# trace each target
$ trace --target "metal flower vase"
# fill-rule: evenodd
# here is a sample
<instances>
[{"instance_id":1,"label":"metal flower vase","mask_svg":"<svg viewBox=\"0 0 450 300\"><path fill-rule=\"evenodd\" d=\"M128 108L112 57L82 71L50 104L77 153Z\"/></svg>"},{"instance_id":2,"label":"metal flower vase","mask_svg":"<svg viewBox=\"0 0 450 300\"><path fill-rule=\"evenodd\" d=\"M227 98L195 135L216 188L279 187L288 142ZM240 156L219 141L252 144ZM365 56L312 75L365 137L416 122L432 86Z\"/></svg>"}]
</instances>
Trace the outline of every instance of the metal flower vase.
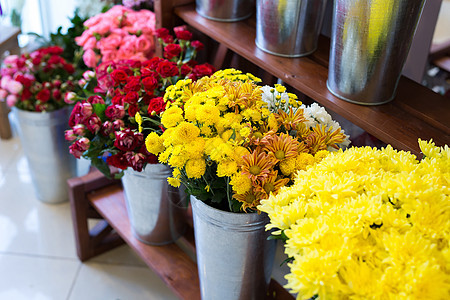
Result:
<instances>
[{"instance_id":1,"label":"metal flower vase","mask_svg":"<svg viewBox=\"0 0 450 300\"><path fill-rule=\"evenodd\" d=\"M276 247L276 240L267 240L270 233L265 230L265 225L270 221L265 213L260 214L254 213L234 213L218 210L191 196L197 260L200 284L201 298L211 300L239 300L265 299L268 285L270 281Z\"/></svg>"},{"instance_id":2,"label":"metal flower vase","mask_svg":"<svg viewBox=\"0 0 450 300\"><path fill-rule=\"evenodd\" d=\"M125 196L125 200L132 231L135 237L142 242L151 245L163 245L172 243L177 239L184 234L186 227L185 216L187 208L187 200L183 190L178 188L173 187L168 184L167 178L171 176L172 172L168 166L160 164L147 164L143 171L137 172L130 168L126 169L122 180Z\"/></svg>"},{"instance_id":3,"label":"metal flower vase","mask_svg":"<svg viewBox=\"0 0 450 300\"><path fill-rule=\"evenodd\" d=\"M403 67L407 58L415 31L423 9L424 0L379 0L375 1L357 0L335 0L331 37L331 43L327 86L331 93L344 100L362 105L374 105L386 103L393 100Z\"/></svg>"},{"instance_id":4,"label":"metal flower vase","mask_svg":"<svg viewBox=\"0 0 450 300\"><path fill-rule=\"evenodd\" d=\"M243 20L249 18L253 13L255 0L196 0L196 9L197 13L203 17L216 21L227 22L233 22Z\"/></svg>"},{"instance_id":5,"label":"metal flower vase","mask_svg":"<svg viewBox=\"0 0 450 300\"><path fill-rule=\"evenodd\" d=\"M271 54L286 57L299 57L308 55L314 52L317 48L318 40L322 26L327 0L257 0L256 11L256 46L262 50Z\"/></svg>"},{"instance_id":6,"label":"metal flower vase","mask_svg":"<svg viewBox=\"0 0 450 300\"><path fill-rule=\"evenodd\" d=\"M67 180L76 176L77 167L76 160L69 152L69 144L65 139L64 134L65 130L69 129L68 122L70 114L70 108L66 107L52 112L31 112L12 107L13 116L14 116L23 150L29 167L32 180L36 193L38 199L45 203L55 204L68 201L68 191Z\"/></svg>"}]
</instances>

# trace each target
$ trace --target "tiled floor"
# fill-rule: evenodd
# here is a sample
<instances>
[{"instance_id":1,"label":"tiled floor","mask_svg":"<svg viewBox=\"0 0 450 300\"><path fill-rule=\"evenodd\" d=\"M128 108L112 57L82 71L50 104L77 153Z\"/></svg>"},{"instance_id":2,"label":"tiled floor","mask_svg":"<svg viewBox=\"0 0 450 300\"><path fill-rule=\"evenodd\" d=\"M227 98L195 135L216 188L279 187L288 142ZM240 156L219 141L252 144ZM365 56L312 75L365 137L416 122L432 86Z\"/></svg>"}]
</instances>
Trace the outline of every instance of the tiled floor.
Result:
<instances>
[{"instance_id":1,"label":"tiled floor","mask_svg":"<svg viewBox=\"0 0 450 300\"><path fill-rule=\"evenodd\" d=\"M36 198L29 174L27 163L22 150L20 141L15 132L13 138L8 140L0 140L0 300L82 300L125 299L129 300L150 299L177 299L156 274L151 271L134 253L128 246L123 246L83 263L77 259L69 203L57 204L44 204Z\"/></svg>"}]
</instances>

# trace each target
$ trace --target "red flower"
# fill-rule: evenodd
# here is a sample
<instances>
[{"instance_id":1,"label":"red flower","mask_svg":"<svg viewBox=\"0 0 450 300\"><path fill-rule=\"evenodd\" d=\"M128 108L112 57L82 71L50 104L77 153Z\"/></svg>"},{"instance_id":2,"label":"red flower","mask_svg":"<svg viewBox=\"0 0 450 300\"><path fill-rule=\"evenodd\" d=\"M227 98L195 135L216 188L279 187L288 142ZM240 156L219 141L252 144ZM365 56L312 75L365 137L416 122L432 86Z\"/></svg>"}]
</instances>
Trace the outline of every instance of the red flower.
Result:
<instances>
[{"instance_id":1,"label":"red flower","mask_svg":"<svg viewBox=\"0 0 450 300\"><path fill-rule=\"evenodd\" d=\"M191 44L191 46L197 50L198 51L202 50L204 47L203 43L199 42L201 41L195 40L197 41L192 41Z\"/></svg>"},{"instance_id":2,"label":"red flower","mask_svg":"<svg viewBox=\"0 0 450 300\"><path fill-rule=\"evenodd\" d=\"M88 139L84 137L80 139L76 141L76 142L69 146L69 152L77 158L80 158L83 153L87 150L89 149L90 143L89 139Z\"/></svg>"},{"instance_id":3,"label":"red flower","mask_svg":"<svg viewBox=\"0 0 450 300\"><path fill-rule=\"evenodd\" d=\"M123 101L130 104L131 105L135 105L137 102L139 98L139 94L137 92L133 91L128 93L124 96Z\"/></svg>"},{"instance_id":4,"label":"red flower","mask_svg":"<svg viewBox=\"0 0 450 300\"><path fill-rule=\"evenodd\" d=\"M124 86L124 90L126 93L131 92L138 92L141 88L140 82L140 78L136 76L131 76L133 77L128 77L127 82L128 83Z\"/></svg>"},{"instance_id":5,"label":"red flower","mask_svg":"<svg viewBox=\"0 0 450 300\"><path fill-rule=\"evenodd\" d=\"M113 123L109 121L105 121L102 125L101 130L100 132L105 136L109 136L110 134L114 132L114 128Z\"/></svg>"},{"instance_id":6,"label":"red flower","mask_svg":"<svg viewBox=\"0 0 450 300\"><path fill-rule=\"evenodd\" d=\"M164 61L160 62L156 70L163 78L172 77L179 74L178 73L179 71L177 66L176 63L168 61Z\"/></svg>"},{"instance_id":7,"label":"red flower","mask_svg":"<svg viewBox=\"0 0 450 300\"><path fill-rule=\"evenodd\" d=\"M155 34L157 38L163 38L169 35L169 30L166 28L160 28L156 30Z\"/></svg>"},{"instance_id":8,"label":"red flower","mask_svg":"<svg viewBox=\"0 0 450 300\"><path fill-rule=\"evenodd\" d=\"M160 62L164 61L165 60L159 57L154 57L144 62L142 67L144 68L148 68L152 70L156 70L156 69Z\"/></svg>"},{"instance_id":9,"label":"red flower","mask_svg":"<svg viewBox=\"0 0 450 300\"><path fill-rule=\"evenodd\" d=\"M57 89L53 89L52 91L52 95L54 99L59 100L60 100L62 96L61 92Z\"/></svg>"},{"instance_id":10,"label":"red flower","mask_svg":"<svg viewBox=\"0 0 450 300\"><path fill-rule=\"evenodd\" d=\"M142 79L142 83L146 91L150 91L153 92L158 86L158 81L155 77L151 76L150 76Z\"/></svg>"},{"instance_id":11,"label":"red flower","mask_svg":"<svg viewBox=\"0 0 450 300\"><path fill-rule=\"evenodd\" d=\"M198 78L205 77L203 76L208 76L212 75L215 71L215 67L207 63L204 64L198 65L196 65L193 69L193 74Z\"/></svg>"},{"instance_id":12,"label":"red flower","mask_svg":"<svg viewBox=\"0 0 450 300\"><path fill-rule=\"evenodd\" d=\"M87 124L86 125L88 130L95 134L99 131L102 125L102 123L99 117L95 115L93 115L87 120Z\"/></svg>"},{"instance_id":13,"label":"red flower","mask_svg":"<svg viewBox=\"0 0 450 300\"><path fill-rule=\"evenodd\" d=\"M150 102L148 106L148 114L152 116L152 112L156 112L154 113L159 114L165 109L165 103L162 97L156 97L158 98L153 98Z\"/></svg>"},{"instance_id":14,"label":"red flower","mask_svg":"<svg viewBox=\"0 0 450 300\"><path fill-rule=\"evenodd\" d=\"M111 101L113 105L114 104L123 106L124 102L124 96L119 94L118 94L114 96Z\"/></svg>"},{"instance_id":15,"label":"red flower","mask_svg":"<svg viewBox=\"0 0 450 300\"><path fill-rule=\"evenodd\" d=\"M128 165L126 159L124 158L122 153L120 153L107 157L106 161L107 163L107 164L112 166L123 170L127 169Z\"/></svg>"},{"instance_id":16,"label":"red flower","mask_svg":"<svg viewBox=\"0 0 450 300\"><path fill-rule=\"evenodd\" d=\"M118 69L120 70L115 70L111 73L111 77L116 85L120 84L121 83L125 83L128 77L127 73L125 71Z\"/></svg>"},{"instance_id":17,"label":"red flower","mask_svg":"<svg viewBox=\"0 0 450 300\"><path fill-rule=\"evenodd\" d=\"M181 52L182 49L181 49L180 45L176 44L168 44L168 45L164 47L164 57L168 58L166 59L171 59L174 57L178 56Z\"/></svg>"},{"instance_id":18,"label":"red flower","mask_svg":"<svg viewBox=\"0 0 450 300\"><path fill-rule=\"evenodd\" d=\"M182 76L185 76L189 74L192 70L192 69L189 65L185 64L183 64L180 69L180 72Z\"/></svg>"},{"instance_id":19,"label":"red flower","mask_svg":"<svg viewBox=\"0 0 450 300\"><path fill-rule=\"evenodd\" d=\"M63 69L64 67L64 70L70 74L74 73L75 71L75 69L73 65L71 64L64 64Z\"/></svg>"},{"instance_id":20,"label":"red flower","mask_svg":"<svg viewBox=\"0 0 450 300\"><path fill-rule=\"evenodd\" d=\"M29 89L25 89L27 88L23 89L21 97L21 100L24 101L28 99L32 96L32 94Z\"/></svg>"},{"instance_id":21,"label":"red flower","mask_svg":"<svg viewBox=\"0 0 450 300\"><path fill-rule=\"evenodd\" d=\"M116 131L115 134L116 139L114 142L114 146L120 150L125 151L130 151L134 150L137 146L141 146L143 142L143 135L139 133L135 133L131 131L132 130L128 128L121 131Z\"/></svg>"},{"instance_id":22,"label":"red flower","mask_svg":"<svg viewBox=\"0 0 450 300\"><path fill-rule=\"evenodd\" d=\"M137 104L130 104L129 108L128 109L128 114L132 117L134 117L139 110L139 108Z\"/></svg>"},{"instance_id":23,"label":"red flower","mask_svg":"<svg viewBox=\"0 0 450 300\"><path fill-rule=\"evenodd\" d=\"M89 103L94 104L99 104L97 103L103 104L105 103L104 99L101 96L97 95L92 95L94 96L90 96L87 100Z\"/></svg>"},{"instance_id":24,"label":"red flower","mask_svg":"<svg viewBox=\"0 0 450 300\"><path fill-rule=\"evenodd\" d=\"M132 167L134 171L141 172L142 170L146 159L145 157L142 153L128 152L127 151L124 155L125 158L128 163L128 165Z\"/></svg>"},{"instance_id":25,"label":"red flower","mask_svg":"<svg viewBox=\"0 0 450 300\"><path fill-rule=\"evenodd\" d=\"M46 102L50 99L50 91L47 89L43 89L36 95L36 99L40 101L45 103Z\"/></svg>"},{"instance_id":26,"label":"red flower","mask_svg":"<svg viewBox=\"0 0 450 300\"><path fill-rule=\"evenodd\" d=\"M125 116L125 111L123 106L114 104L109 106L108 106L105 111L105 116L112 120L121 119Z\"/></svg>"},{"instance_id":27,"label":"red flower","mask_svg":"<svg viewBox=\"0 0 450 300\"><path fill-rule=\"evenodd\" d=\"M175 34L178 39L183 40L187 40L185 41L191 40L192 36L192 33L190 31L186 30L182 30L178 31L175 31Z\"/></svg>"}]
</instances>

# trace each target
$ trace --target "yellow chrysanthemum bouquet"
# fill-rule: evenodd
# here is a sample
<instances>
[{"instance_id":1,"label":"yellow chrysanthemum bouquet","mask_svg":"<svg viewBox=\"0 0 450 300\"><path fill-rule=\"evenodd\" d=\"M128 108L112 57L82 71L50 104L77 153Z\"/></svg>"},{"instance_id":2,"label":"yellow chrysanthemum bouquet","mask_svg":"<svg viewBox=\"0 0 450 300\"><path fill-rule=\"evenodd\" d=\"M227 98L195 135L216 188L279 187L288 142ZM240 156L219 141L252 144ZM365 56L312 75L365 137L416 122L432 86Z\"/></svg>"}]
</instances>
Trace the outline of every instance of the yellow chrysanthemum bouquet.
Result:
<instances>
[{"instance_id":1,"label":"yellow chrysanthemum bouquet","mask_svg":"<svg viewBox=\"0 0 450 300\"><path fill-rule=\"evenodd\" d=\"M271 220L266 229L279 229L272 234L286 237L285 252L292 260L289 264L291 272L286 277L288 281L287 287L298 294L298 299L308 299L317 295L321 299L449 299L450 293L450 150L449 146L437 147L432 143L418 140L424 157L420 162L410 152L396 151L390 145L380 150L368 147L352 148L330 154L319 163L297 173L294 184L263 200L258 208L268 214Z\"/></svg>"},{"instance_id":2,"label":"yellow chrysanthemum bouquet","mask_svg":"<svg viewBox=\"0 0 450 300\"><path fill-rule=\"evenodd\" d=\"M209 77L204 77L194 82L188 79L179 81L173 86L168 87L164 96L167 106L161 118L161 122L165 130L161 136L154 132L146 137L147 151L158 155L159 162L170 165L173 169L173 176L168 180L171 185L178 186L183 182L188 193L216 208L232 212L247 211L256 211L257 205L271 194L276 194L281 187L289 184L296 171L302 169L322 158L327 149L338 149L340 144L348 143L348 138L337 125L327 126L314 120L309 114L305 114L305 109L295 95L286 93L284 86L278 85L274 88L264 89L257 85L260 80L251 74L243 74L240 70L228 69L217 72Z\"/></svg>"}]
</instances>

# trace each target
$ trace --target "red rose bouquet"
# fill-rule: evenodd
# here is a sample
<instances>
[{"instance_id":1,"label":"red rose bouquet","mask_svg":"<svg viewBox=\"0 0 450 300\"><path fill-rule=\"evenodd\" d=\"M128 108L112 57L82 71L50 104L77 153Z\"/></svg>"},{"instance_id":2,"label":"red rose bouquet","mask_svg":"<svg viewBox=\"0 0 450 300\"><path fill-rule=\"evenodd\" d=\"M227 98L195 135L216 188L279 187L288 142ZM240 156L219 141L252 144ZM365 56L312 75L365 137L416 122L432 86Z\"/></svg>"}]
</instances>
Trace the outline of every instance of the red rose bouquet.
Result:
<instances>
[{"instance_id":1,"label":"red rose bouquet","mask_svg":"<svg viewBox=\"0 0 450 300\"><path fill-rule=\"evenodd\" d=\"M69 94L68 98L76 103L69 120L70 130L66 131L66 139L72 142L70 152L77 158L84 157L91 160L92 164L106 175L110 176L109 165L124 170L130 167L136 171L140 171L149 163L157 163L157 157L147 151L144 142L144 137L152 131L161 131L160 125L160 115L165 109L165 103L163 99L166 87L175 83L181 79L191 78L195 79L207 75L211 75L215 70L210 64L197 64L194 60L198 49L202 49L202 44L197 41L191 41L192 34L183 27L175 29L176 38L170 35L167 29L161 29L157 32L164 47L164 58L155 57L149 60L142 62L135 60L125 60L100 64L96 69L94 94L87 97L81 97L75 93Z\"/></svg>"},{"instance_id":2,"label":"red rose bouquet","mask_svg":"<svg viewBox=\"0 0 450 300\"><path fill-rule=\"evenodd\" d=\"M8 56L4 61L0 73L1 78L0 85L0 101L6 101L9 106L15 106L20 109L30 111L54 111L68 104L64 101L66 93L75 89L72 75L75 70L73 65L60 56L64 50L60 47L54 46L42 48L28 54L16 55Z\"/></svg>"}]
</instances>

